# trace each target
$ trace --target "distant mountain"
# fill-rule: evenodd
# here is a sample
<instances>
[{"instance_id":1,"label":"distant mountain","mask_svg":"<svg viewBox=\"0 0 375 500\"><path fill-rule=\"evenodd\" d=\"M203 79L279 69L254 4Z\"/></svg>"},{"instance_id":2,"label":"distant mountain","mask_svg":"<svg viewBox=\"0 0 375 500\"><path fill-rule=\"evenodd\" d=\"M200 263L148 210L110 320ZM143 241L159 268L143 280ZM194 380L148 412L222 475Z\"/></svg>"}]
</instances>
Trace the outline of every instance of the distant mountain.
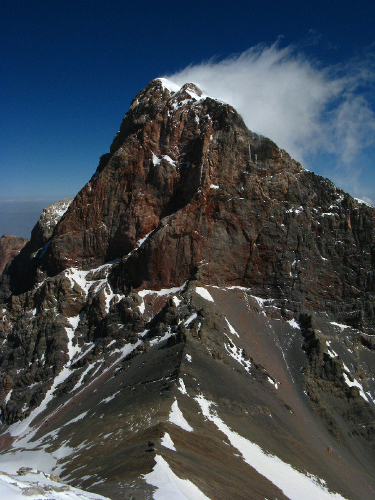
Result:
<instances>
[{"instance_id":1,"label":"distant mountain","mask_svg":"<svg viewBox=\"0 0 375 500\"><path fill-rule=\"evenodd\" d=\"M32 230L42 211L48 206L56 202L56 200L50 199L44 199L46 200L22 201L15 200L11 201L0 201L0 235L12 235L20 237L29 238Z\"/></svg>"},{"instance_id":2,"label":"distant mountain","mask_svg":"<svg viewBox=\"0 0 375 500\"><path fill-rule=\"evenodd\" d=\"M0 315L0 388L1 408L0 465L32 466L59 475L70 484L116 499L316 499L371 500L375 489L375 339L374 335L375 257L375 209L357 201L328 181L306 170L270 140L248 130L239 114L230 106L211 98L190 82L180 88L163 79L153 80L133 101L108 152L101 157L97 171L49 232L34 228L31 239L2 275Z\"/></svg>"}]
</instances>

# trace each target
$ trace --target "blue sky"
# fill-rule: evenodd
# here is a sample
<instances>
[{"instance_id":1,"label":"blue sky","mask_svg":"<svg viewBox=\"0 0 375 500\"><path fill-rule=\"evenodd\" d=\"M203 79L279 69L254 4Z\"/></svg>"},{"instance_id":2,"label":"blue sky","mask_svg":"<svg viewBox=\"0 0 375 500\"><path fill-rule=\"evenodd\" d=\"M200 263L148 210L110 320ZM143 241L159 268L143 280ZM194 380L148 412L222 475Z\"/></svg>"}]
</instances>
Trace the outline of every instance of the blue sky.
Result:
<instances>
[{"instance_id":1,"label":"blue sky","mask_svg":"<svg viewBox=\"0 0 375 500\"><path fill-rule=\"evenodd\" d=\"M107 152L133 97L153 78L164 76L181 83L186 79L195 81L216 97L226 99L237 107L252 130L268 136L302 162L307 168L327 177L355 196L375 202L375 120L374 116L375 44L375 8L370 1L270 1L191 1L184 3L158 1L130 2L115 0L69 1L59 2L52 0L24 1L14 0L0 4L0 44L1 48L0 99L0 204L13 200L57 200L75 195L94 173L100 156Z\"/></svg>"}]
</instances>

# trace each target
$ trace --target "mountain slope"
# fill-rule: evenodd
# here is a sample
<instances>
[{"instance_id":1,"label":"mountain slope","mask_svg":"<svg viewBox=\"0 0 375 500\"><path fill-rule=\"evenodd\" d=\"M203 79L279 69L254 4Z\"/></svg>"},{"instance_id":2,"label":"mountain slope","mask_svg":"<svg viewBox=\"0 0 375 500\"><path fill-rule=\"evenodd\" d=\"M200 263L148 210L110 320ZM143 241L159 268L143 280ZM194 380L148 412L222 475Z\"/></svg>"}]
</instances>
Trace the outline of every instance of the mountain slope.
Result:
<instances>
[{"instance_id":1,"label":"mountain slope","mask_svg":"<svg viewBox=\"0 0 375 500\"><path fill-rule=\"evenodd\" d=\"M328 181L304 169L268 139L252 134L232 107L206 96L192 83L179 88L164 80L154 80L134 99L108 154L102 157L95 175L74 199L50 235L40 241L34 232L27 251L15 258L3 279L0 332L3 339L0 358L3 433L0 466L17 449L18 458L40 463L74 484L113 498L165 498L165 483L176 499L185 490L185 498L292 498L326 498L371 499L375 491L374 362L374 209L355 200Z\"/></svg>"}]
</instances>

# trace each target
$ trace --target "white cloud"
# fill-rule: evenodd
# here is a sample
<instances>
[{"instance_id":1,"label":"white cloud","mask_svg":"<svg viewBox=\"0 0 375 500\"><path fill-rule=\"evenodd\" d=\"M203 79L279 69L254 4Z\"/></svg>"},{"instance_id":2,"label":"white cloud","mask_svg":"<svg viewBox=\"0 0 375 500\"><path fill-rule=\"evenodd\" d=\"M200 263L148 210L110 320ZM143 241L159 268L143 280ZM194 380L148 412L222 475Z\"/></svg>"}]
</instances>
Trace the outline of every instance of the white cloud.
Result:
<instances>
[{"instance_id":1,"label":"white cloud","mask_svg":"<svg viewBox=\"0 0 375 500\"><path fill-rule=\"evenodd\" d=\"M364 60L354 60L345 64L330 66L323 66L308 58L293 46L281 47L278 41L272 45L257 45L238 55L219 61L212 60L188 67L177 73L166 77L180 85L192 81L209 94L230 103L240 112L249 128L254 131L270 138L309 168L314 167L313 158L317 153L333 155L337 164L342 166L341 176L348 177L357 175L351 167L355 158L362 150L375 142L375 115L366 93L375 81L374 63L369 57Z\"/></svg>"}]
</instances>

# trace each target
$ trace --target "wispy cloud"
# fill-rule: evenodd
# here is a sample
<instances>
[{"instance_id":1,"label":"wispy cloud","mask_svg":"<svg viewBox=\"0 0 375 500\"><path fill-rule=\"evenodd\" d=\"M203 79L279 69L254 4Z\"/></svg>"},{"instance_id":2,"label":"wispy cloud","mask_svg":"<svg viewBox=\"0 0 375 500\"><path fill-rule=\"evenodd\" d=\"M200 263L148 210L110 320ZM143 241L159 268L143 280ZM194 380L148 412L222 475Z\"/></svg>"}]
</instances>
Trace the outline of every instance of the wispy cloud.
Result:
<instances>
[{"instance_id":1,"label":"wispy cloud","mask_svg":"<svg viewBox=\"0 0 375 500\"><path fill-rule=\"evenodd\" d=\"M347 175L356 175L351 167L354 159L363 149L375 143L375 115L369 91L373 89L375 78L375 61L371 56L332 66L324 66L308 57L295 46L282 47L278 41L271 45L257 45L239 55L235 55L219 61L214 59L187 68L167 77L178 84L192 81L209 94L230 103L240 112L249 128L254 131L269 137L307 167L311 166L312 159L315 155L329 154L334 158L336 165L340 164Z\"/></svg>"}]
</instances>

